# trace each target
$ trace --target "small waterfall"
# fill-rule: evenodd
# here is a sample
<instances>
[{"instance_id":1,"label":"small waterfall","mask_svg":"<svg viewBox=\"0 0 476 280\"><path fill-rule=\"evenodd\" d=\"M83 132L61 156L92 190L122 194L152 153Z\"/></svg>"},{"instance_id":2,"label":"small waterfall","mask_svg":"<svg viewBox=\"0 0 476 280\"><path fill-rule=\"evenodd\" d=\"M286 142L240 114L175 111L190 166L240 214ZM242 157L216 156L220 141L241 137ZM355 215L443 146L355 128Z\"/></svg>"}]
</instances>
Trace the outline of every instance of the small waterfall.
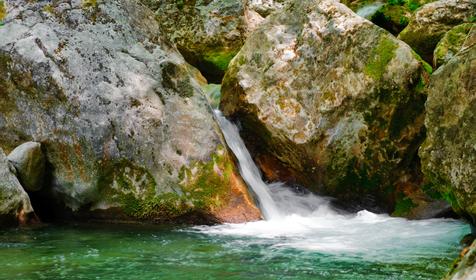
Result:
<instances>
[{"instance_id":1,"label":"small waterfall","mask_svg":"<svg viewBox=\"0 0 476 280\"><path fill-rule=\"evenodd\" d=\"M271 195L267 184L262 180L260 172L251 157L244 143L239 134L237 127L225 118L219 110L215 110L215 115L218 121L227 143L230 149L231 149L238 160L239 164L240 173L245 181L252 190L256 194L260 208L266 220L276 219L282 216L276 204Z\"/></svg>"}]
</instances>

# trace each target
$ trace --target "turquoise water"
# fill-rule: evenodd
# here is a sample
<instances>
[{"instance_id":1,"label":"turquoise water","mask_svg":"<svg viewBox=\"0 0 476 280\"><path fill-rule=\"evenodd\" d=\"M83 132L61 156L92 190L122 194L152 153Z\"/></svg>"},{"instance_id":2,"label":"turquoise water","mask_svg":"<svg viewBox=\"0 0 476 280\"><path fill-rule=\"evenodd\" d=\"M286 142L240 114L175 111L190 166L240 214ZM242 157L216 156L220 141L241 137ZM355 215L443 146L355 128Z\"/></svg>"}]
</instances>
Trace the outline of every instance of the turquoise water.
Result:
<instances>
[{"instance_id":1,"label":"turquoise water","mask_svg":"<svg viewBox=\"0 0 476 280\"><path fill-rule=\"evenodd\" d=\"M437 238L422 234L421 246L412 243L407 250L396 250L402 240L394 239L398 234L390 235L381 251L380 257L360 249L356 251L322 250L315 247L293 246L300 243L292 243L300 237L283 234L265 236L228 232L229 229L243 227L248 234L247 226L254 228L253 223L245 225L229 225L210 227L188 227L178 228L147 226L103 225L82 225L48 226L36 229L0 230L0 279L7 279L354 279L440 279L446 272L457 255L460 248L458 244L459 238L469 231L468 227L460 222L448 220L435 220L428 225L441 233L444 229L445 235ZM361 237L363 241L367 238L372 239L370 235ZM306 238L303 236L301 245L306 244ZM370 248L374 253L380 251Z\"/></svg>"}]
</instances>

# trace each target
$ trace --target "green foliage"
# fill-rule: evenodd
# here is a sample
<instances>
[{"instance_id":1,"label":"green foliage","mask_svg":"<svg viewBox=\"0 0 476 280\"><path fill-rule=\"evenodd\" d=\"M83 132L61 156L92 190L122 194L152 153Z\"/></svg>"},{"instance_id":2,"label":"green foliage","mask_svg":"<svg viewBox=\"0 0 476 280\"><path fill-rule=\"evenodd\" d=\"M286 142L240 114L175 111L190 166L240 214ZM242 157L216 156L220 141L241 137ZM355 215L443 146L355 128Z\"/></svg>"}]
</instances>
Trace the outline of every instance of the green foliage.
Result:
<instances>
[{"instance_id":1,"label":"green foliage","mask_svg":"<svg viewBox=\"0 0 476 280\"><path fill-rule=\"evenodd\" d=\"M406 197L403 196L403 193L399 199L397 199L394 212L393 211L392 215L397 216L403 216L407 215L411 212L413 208L417 206L410 198Z\"/></svg>"},{"instance_id":2,"label":"green foliage","mask_svg":"<svg viewBox=\"0 0 476 280\"><path fill-rule=\"evenodd\" d=\"M397 48L397 44L390 38L386 36L382 36L380 41L376 48L374 48L366 65L364 71L366 74L377 80L381 78L385 72L387 64L391 61L395 54L394 52Z\"/></svg>"},{"instance_id":3,"label":"green foliage","mask_svg":"<svg viewBox=\"0 0 476 280\"><path fill-rule=\"evenodd\" d=\"M421 5L420 4L418 1L411 0L407 0L407 3L406 4L410 11L414 11L418 9Z\"/></svg>"},{"instance_id":4,"label":"green foliage","mask_svg":"<svg viewBox=\"0 0 476 280\"><path fill-rule=\"evenodd\" d=\"M390 5L404 5L406 1L404 0L389 0L386 2Z\"/></svg>"}]
</instances>

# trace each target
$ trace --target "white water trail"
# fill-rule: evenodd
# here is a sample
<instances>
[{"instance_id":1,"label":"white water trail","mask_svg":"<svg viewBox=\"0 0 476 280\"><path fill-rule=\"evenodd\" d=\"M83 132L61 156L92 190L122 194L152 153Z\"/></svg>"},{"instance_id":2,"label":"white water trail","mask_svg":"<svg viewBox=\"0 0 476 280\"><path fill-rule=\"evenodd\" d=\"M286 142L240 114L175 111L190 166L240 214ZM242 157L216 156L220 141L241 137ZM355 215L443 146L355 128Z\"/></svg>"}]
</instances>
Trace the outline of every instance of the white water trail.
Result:
<instances>
[{"instance_id":1,"label":"white water trail","mask_svg":"<svg viewBox=\"0 0 476 280\"><path fill-rule=\"evenodd\" d=\"M253 161L244 143L239 134L237 127L225 118L220 111L215 110L215 115L223 132L226 141L230 149L231 149L238 160L239 164L240 173L245 181L256 195L258 200L259 205L263 214L264 218L268 220L278 218L281 216L276 204L272 198L266 184L263 181L259 170Z\"/></svg>"},{"instance_id":2,"label":"white water trail","mask_svg":"<svg viewBox=\"0 0 476 280\"><path fill-rule=\"evenodd\" d=\"M310 193L304 194L296 193L282 183L267 184L262 180L259 170L253 161L240 136L237 127L225 118L217 109L215 113L227 143L237 158L242 177L256 195L265 220L240 224L228 224L213 226L200 226L192 229L208 234L246 237L249 244L255 242L262 244L263 240L268 240L269 244L275 248L291 248L360 257L387 261L416 258L423 256L438 256L442 250L448 250L449 246L457 246L458 241L469 228L462 222L450 219L435 219L415 221L391 217L385 214L375 214L365 210L353 214L340 212L330 207L330 200Z\"/></svg>"}]
</instances>

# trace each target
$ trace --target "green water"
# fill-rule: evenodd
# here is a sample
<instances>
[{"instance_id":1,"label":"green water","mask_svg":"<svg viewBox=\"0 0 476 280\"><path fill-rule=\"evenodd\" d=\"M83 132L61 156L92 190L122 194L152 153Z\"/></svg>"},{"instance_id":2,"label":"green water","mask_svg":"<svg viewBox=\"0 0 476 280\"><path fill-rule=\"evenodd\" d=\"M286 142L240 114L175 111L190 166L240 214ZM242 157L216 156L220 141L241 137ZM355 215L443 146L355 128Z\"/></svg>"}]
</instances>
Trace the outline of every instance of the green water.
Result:
<instances>
[{"instance_id":1,"label":"green water","mask_svg":"<svg viewBox=\"0 0 476 280\"><path fill-rule=\"evenodd\" d=\"M388 261L343 254L328 254L282 246L276 246L276 241L282 241L283 237L274 239L263 239L246 236L215 235L192 229L145 226L89 225L70 225L66 226L51 226L35 229L0 230L0 279L7 279L354 279L440 279L447 271L459 251L458 238L467 232L467 227L461 224L454 236L435 252L430 248L420 248L410 260L406 259Z\"/></svg>"}]
</instances>

